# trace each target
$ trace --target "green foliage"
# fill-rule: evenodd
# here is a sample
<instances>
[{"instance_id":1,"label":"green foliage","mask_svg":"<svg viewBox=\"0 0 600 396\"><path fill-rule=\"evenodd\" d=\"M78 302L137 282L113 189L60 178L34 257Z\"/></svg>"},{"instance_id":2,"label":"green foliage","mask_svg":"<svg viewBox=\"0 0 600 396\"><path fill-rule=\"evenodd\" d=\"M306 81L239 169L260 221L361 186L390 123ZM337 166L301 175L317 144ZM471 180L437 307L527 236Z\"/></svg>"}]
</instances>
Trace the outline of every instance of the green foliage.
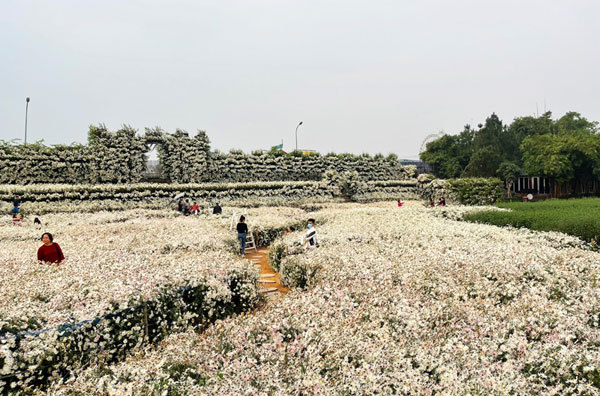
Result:
<instances>
[{"instance_id":1,"label":"green foliage","mask_svg":"<svg viewBox=\"0 0 600 396\"><path fill-rule=\"evenodd\" d=\"M538 117L516 117L510 125L504 125L494 113L487 118L485 124L474 130L467 126L461 134L453 136L446 135L428 144L425 152L421 153L421 159L433 165L436 175L443 178L449 178L461 176L478 177L500 177L506 180L505 175L499 173L500 165L505 162L513 163L518 167L522 167L529 175L543 175L555 178L560 182L577 179L583 181L595 179L600 173L600 138L598 134L598 123L589 121L576 112L569 112L557 120L552 120L552 112L547 112Z\"/></svg>"},{"instance_id":2,"label":"green foliage","mask_svg":"<svg viewBox=\"0 0 600 396\"><path fill-rule=\"evenodd\" d=\"M488 205L494 203L503 195L503 189L502 180L495 178L460 178L458 179L451 179L447 181L448 183L449 196L461 203L467 205Z\"/></svg>"},{"instance_id":3,"label":"green foliage","mask_svg":"<svg viewBox=\"0 0 600 396\"><path fill-rule=\"evenodd\" d=\"M460 175L469 162L471 154L472 139L473 133L469 126L466 126L464 131L459 136L445 135L438 139L427 144L427 149L420 156L421 160L425 161L433 166L437 175L442 178L451 178L460 176Z\"/></svg>"},{"instance_id":4,"label":"green foliage","mask_svg":"<svg viewBox=\"0 0 600 396\"><path fill-rule=\"evenodd\" d=\"M441 197L445 198L447 203L452 202L457 202L466 205L487 205L492 204L502 197L503 193L503 188L502 183L499 179L493 178L460 178L444 180L445 179L434 179L432 175L423 174L419 176L417 190L421 198L437 202Z\"/></svg>"},{"instance_id":5,"label":"green foliage","mask_svg":"<svg viewBox=\"0 0 600 396\"><path fill-rule=\"evenodd\" d=\"M259 300L256 271L233 267L227 274L228 295L221 296L213 291L208 283L178 285L164 285L155 299L143 302L133 299L123 308L114 303L111 311L98 318L75 325L65 324L49 331L52 336L27 336L17 335L14 340L3 343L4 351L11 355L11 363L5 366L1 385L18 392L25 387L41 388L50 381L70 377L84 368L94 363L100 366L104 363L124 358L131 349L138 348L145 344L156 344L171 332L190 326L199 327L234 314L251 309ZM206 379L184 364L166 364L162 369L182 380L187 378L201 385Z\"/></svg>"},{"instance_id":6,"label":"green foliage","mask_svg":"<svg viewBox=\"0 0 600 396\"><path fill-rule=\"evenodd\" d=\"M551 176L560 182L576 179L583 180L591 180L600 174L600 136L587 131L576 131L557 135L536 135L525 138L521 146L523 153L523 160L525 171L532 174Z\"/></svg>"},{"instance_id":7,"label":"green foliage","mask_svg":"<svg viewBox=\"0 0 600 396\"><path fill-rule=\"evenodd\" d=\"M469 162L462 173L466 176L481 177L491 177L496 176L496 171L502 161L519 161L519 143L510 129L504 126L495 113L486 119L484 126L474 133L472 155Z\"/></svg>"},{"instance_id":8,"label":"green foliage","mask_svg":"<svg viewBox=\"0 0 600 396\"><path fill-rule=\"evenodd\" d=\"M583 199L559 200L555 199L537 202L516 202L498 203L498 207L509 209L512 211L484 211L465 214L464 219L473 222L486 223L501 226L525 227L533 230L546 231L557 231L576 236L587 241L600 241L600 198L585 198Z\"/></svg>"},{"instance_id":9,"label":"green foliage","mask_svg":"<svg viewBox=\"0 0 600 396\"><path fill-rule=\"evenodd\" d=\"M507 196L510 197L511 188L514 181L522 172L519 166L511 162L506 161L501 163L496 173L500 176L505 183L507 187Z\"/></svg>"},{"instance_id":10,"label":"green foliage","mask_svg":"<svg viewBox=\"0 0 600 396\"><path fill-rule=\"evenodd\" d=\"M355 171L351 172L347 171L340 174L339 181L339 190L342 196L352 199L359 193L363 190L364 184L358 172Z\"/></svg>"},{"instance_id":11,"label":"green foliage","mask_svg":"<svg viewBox=\"0 0 600 396\"><path fill-rule=\"evenodd\" d=\"M269 150L268 154L269 156L276 157L280 157L285 156L285 152L278 148L274 147L273 147Z\"/></svg>"},{"instance_id":12,"label":"green foliage","mask_svg":"<svg viewBox=\"0 0 600 396\"><path fill-rule=\"evenodd\" d=\"M318 264L312 263L307 260L303 260L301 256L290 256L281 260L280 269L281 283L288 287L297 287L303 289L310 289L316 280L316 277L322 267Z\"/></svg>"},{"instance_id":13,"label":"green foliage","mask_svg":"<svg viewBox=\"0 0 600 396\"><path fill-rule=\"evenodd\" d=\"M268 261L270 266L276 271L280 271L280 265L285 253L286 247L285 242L281 239L276 239L270 246L268 257Z\"/></svg>"},{"instance_id":14,"label":"green foliage","mask_svg":"<svg viewBox=\"0 0 600 396\"><path fill-rule=\"evenodd\" d=\"M334 196L341 196L349 199L353 199L360 193L364 191L366 186L357 171L352 172L348 171L340 173L332 169L328 169L324 174L321 183L322 186L329 189Z\"/></svg>"},{"instance_id":15,"label":"green foliage","mask_svg":"<svg viewBox=\"0 0 600 396\"><path fill-rule=\"evenodd\" d=\"M495 176L497 170L501 160L500 153L492 146L485 146L474 152L468 164L462 173L463 176L480 177L491 177Z\"/></svg>"}]
</instances>

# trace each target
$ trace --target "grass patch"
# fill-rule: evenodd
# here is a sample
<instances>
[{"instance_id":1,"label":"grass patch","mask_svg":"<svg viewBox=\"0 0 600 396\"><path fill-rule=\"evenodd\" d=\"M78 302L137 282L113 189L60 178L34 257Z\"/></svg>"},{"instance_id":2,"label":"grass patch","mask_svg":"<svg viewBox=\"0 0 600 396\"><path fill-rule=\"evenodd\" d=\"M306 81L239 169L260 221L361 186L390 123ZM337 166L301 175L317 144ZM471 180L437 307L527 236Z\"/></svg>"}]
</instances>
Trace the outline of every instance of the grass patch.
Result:
<instances>
[{"instance_id":1,"label":"grass patch","mask_svg":"<svg viewBox=\"0 0 600 396\"><path fill-rule=\"evenodd\" d=\"M588 242L600 240L600 198L584 198L564 200L555 199L537 202L509 202L497 203L497 207L510 209L512 211L484 211L473 213L464 214L464 220L479 223L485 223L500 226L524 227L529 229L541 231L557 231L578 237Z\"/></svg>"}]
</instances>

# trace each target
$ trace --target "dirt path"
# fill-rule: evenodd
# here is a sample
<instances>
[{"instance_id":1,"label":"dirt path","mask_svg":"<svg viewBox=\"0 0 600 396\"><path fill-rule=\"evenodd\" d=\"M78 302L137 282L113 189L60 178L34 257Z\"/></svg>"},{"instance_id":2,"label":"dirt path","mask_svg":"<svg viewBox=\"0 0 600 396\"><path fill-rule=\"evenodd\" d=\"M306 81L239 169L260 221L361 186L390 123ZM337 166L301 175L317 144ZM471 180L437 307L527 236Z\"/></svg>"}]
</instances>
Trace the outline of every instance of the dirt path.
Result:
<instances>
[{"instance_id":1,"label":"dirt path","mask_svg":"<svg viewBox=\"0 0 600 396\"><path fill-rule=\"evenodd\" d=\"M259 285L261 292L267 296L269 300L274 300L286 294L289 290L289 288L285 287L281 284L279 274L271 268L268 262L268 258L269 248L259 248L257 252L253 250L246 251L245 258L249 259L255 266L259 270L260 274Z\"/></svg>"}]
</instances>

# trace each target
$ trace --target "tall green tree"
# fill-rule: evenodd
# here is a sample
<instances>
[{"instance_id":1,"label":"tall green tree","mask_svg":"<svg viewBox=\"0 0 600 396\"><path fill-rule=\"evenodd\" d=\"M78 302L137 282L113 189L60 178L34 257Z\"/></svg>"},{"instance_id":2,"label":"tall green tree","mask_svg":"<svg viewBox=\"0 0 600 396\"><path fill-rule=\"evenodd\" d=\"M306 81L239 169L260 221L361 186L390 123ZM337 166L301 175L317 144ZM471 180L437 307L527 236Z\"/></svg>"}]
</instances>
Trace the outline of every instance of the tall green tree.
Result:
<instances>
[{"instance_id":1,"label":"tall green tree","mask_svg":"<svg viewBox=\"0 0 600 396\"><path fill-rule=\"evenodd\" d=\"M521 146L523 157L524 168L527 173L533 175L544 175L552 177L561 182L577 179L583 181L591 180L598 177L600 173L600 136L587 131L567 133L555 135L536 135L525 138Z\"/></svg>"},{"instance_id":2,"label":"tall green tree","mask_svg":"<svg viewBox=\"0 0 600 396\"><path fill-rule=\"evenodd\" d=\"M471 129L468 125L460 135L445 136L427 145L427 150L421 154L421 159L433 165L437 176L447 178L462 176L486 177L503 176L499 172L501 163L508 162L524 169L526 173L551 176L560 181L576 180L585 181L597 178L598 136L600 130L597 122L590 121L576 112L569 112L557 120L552 120L552 113L549 111L539 116L516 117L510 125L504 125L496 114L492 114L476 129Z\"/></svg>"},{"instance_id":3,"label":"tall green tree","mask_svg":"<svg viewBox=\"0 0 600 396\"><path fill-rule=\"evenodd\" d=\"M486 146L481 148L473 153L468 164L465 168L461 175L467 177L494 177L499 166L502 161L502 158L498 149L492 146Z\"/></svg>"},{"instance_id":4,"label":"tall green tree","mask_svg":"<svg viewBox=\"0 0 600 396\"><path fill-rule=\"evenodd\" d=\"M469 125L466 125L463 131L458 135L445 135L438 139L427 144L427 149L419 156L422 160L432 165L436 174L442 178L454 178L459 176L469 161L472 149L472 143L474 132Z\"/></svg>"},{"instance_id":5,"label":"tall green tree","mask_svg":"<svg viewBox=\"0 0 600 396\"><path fill-rule=\"evenodd\" d=\"M560 134L579 133L583 133L598 134L598 122L592 122L588 121L585 117L582 117L580 113L574 112L567 112L566 114L555 122L556 129L556 133Z\"/></svg>"},{"instance_id":6,"label":"tall green tree","mask_svg":"<svg viewBox=\"0 0 600 396\"><path fill-rule=\"evenodd\" d=\"M468 164L463 171L463 175L477 177L491 177L496 176L496 171L503 161L519 162L519 143L514 133L504 126L502 122L495 113L490 116L486 119L485 124L475 131L473 141L473 152Z\"/></svg>"},{"instance_id":7,"label":"tall green tree","mask_svg":"<svg viewBox=\"0 0 600 396\"><path fill-rule=\"evenodd\" d=\"M507 195L510 199L511 195L512 186L515 180L522 172L520 167L514 163L506 161L501 163L496 173L500 176L503 181L505 182L507 190Z\"/></svg>"}]
</instances>

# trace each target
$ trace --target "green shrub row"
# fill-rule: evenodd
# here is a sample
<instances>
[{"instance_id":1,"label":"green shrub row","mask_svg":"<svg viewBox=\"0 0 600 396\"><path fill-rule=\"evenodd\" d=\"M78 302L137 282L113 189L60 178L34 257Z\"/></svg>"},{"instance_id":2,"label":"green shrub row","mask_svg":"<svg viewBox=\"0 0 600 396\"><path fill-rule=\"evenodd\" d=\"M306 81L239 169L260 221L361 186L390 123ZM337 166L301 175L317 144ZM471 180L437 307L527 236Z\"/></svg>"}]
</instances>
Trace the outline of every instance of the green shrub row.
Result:
<instances>
[{"instance_id":1,"label":"green shrub row","mask_svg":"<svg viewBox=\"0 0 600 396\"><path fill-rule=\"evenodd\" d=\"M473 213L466 213L463 218L467 221L485 223L500 226L510 226L541 231L557 231L578 237L589 242L600 242L600 198L586 198L581 199L560 200L556 199L537 202L514 202L498 203L498 207L509 209L511 211L484 211Z\"/></svg>"},{"instance_id":2,"label":"green shrub row","mask_svg":"<svg viewBox=\"0 0 600 396\"><path fill-rule=\"evenodd\" d=\"M466 205L489 205L494 203L502 197L504 193L503 183L500 179L494 178L461 178L444 180L442 179L435 179L430 175L420 175L417 181L418 183L417 189L419 194L426 199L433 199L436 203L443 196L447 202L456 202Z\"/></svg>"}]
</instances>

